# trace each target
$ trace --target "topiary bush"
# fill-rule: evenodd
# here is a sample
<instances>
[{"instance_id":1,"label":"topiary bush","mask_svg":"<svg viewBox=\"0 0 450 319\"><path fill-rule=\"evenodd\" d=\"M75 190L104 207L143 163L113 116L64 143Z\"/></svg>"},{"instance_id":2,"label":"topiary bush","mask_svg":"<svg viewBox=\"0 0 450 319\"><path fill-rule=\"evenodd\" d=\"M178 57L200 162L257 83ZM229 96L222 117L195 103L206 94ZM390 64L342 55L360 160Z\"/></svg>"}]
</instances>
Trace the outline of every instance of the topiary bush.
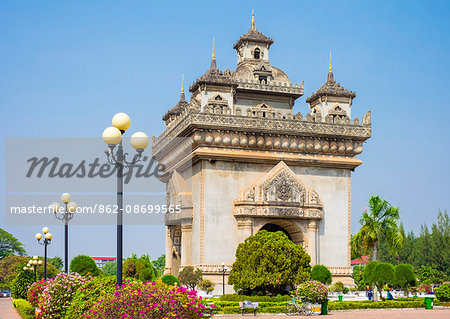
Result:
<instances>
[{"instance_id":1,"label":"topiary bush","mask_svg":"<svg viewBox=\"0 0 450 319\"><path fill-rule=\"evenodd\" d=\"M28 287L32 285L34 281L34 277L31 273L30 271L22 271L18 273L18 274L12 282L11 285L11 296L15 299L26 299L27 295Z\"/></svg>"},{"instance_id":2,"label":"topiary bush","mask_svg":"<svg viewBox=\"0 0 450 319\"><path fill-rule=\"evenodd\" d=\"M207 294L213 291L215 285L210 280L206 279L203 279L198 285L199 288L207 293Z\"/></svg>"},{"instance_id":3,"label":"topiary bush","mask_svg":"<svg viewBox=\"0 0 450 319\"><path fill-rule=\"evenodd\" d=\"M319 303L323 302L327 299L328 293L328 288L323 284L317 281L310 281L302 284L297 288L296 295L298 297L303 301L311 302L313 303L317 302Z\"/></svg>"},{"instance_id":4,"label":"topiary bush","mask_svg":"<svg viewBox=\"0 0 450 319\"><path fill-rule=\"evenodd\" d=\"M171 287L161 282L157 283L127 282L120 289L113 293L108 293L104 298L99 300L83 317L87 319L106 319L129 318L159 319L160 318L185 318L196 319L201 318L204 307L197 296L195 291L189 291L185 288L175 286Z\"/></svg>"},{"instance_id":5,"label":"topiary bush","mask_svg":"<svg viewBox=\"0 0 450 319\"><path fill-rule=\"evenodd\" d=\"M178 279L174 276L169 274L170 275L165 275L161 278L162 282L170 286L174 286L175 284L176 283L179 287L180 285L180 283Z\"/></svg>"},{"instance_id":6,"label":"topiary bush","mask_svg":"<svg viewBox=\"0 0 450 319\"><path fill-rule=\"evenodd\" d=\"M83 276L97 276L100 274L100 270L95 263L95 262L91 257L84 255L79 255L77 256L71 260L70 267L70 271L73 272L77 273Z\"/></svg>"},{"instance_id":7,"label":"topiary bush","mask_svg":"<svg viewBox=\"0 0 450 319\"><path fill-rule=\"evenodd\" d=\"M330 286L330 291L333 292L343 292L344 288L345 288L343 283L339 281L340 282L336 282L331 288Z\"/></svg>"},{"instance_id":8,"label":"topiary bush","mask_svg":"<svg viewBox=\"0 0 450 319\"><path fill-rule=\"evenodd\" d=\"M116 289L116 278L111 276L102 276L96 278L92 280L86 281L82 286L78 288L73 297L70 305L66 313L66 318L70 318L73 319L78 318L82 318L84 313L85 313L99 300L104 297L109 293L113 293Z\"/></svg>"},{"instance_id":9,"label":"topiary bush","mask_svg":"<svg viewBox=\"0 0 450 319\"><path fill-rule=\"evenodd\" d=\"M312 269L311 275L311 279L317 281L318 281L324 284L331 284L332 280L332 276L330 271L326 266L322 265L315 265Z\"/></svg>"},{"instance_id":10,"label":"topiary bush","mask_svg":"<svg viewBox=\"0 0 450 319\"><path fill-rule=\"evenodd\" d=\"M17 310L22 318L23 319L34 319L35 317L35 310L33 306L26 300L22 299L14 299L12 303L13 305Z\"/></svg>"},{"instance_id":11,"label":"topiary bush","mask_svg":"<svg viewBox=\"0 0 450 319\"><path fill-rule=\"evenodd\" d=\"M42 293L37 304L40 310L40 318L44 319L51 318L64 318L67 309L70 305L73 297L78 288L86 282L85 278L76 273L68 275L64 273L61 273L47 282L47 284Z\"/></svg>"},{"instance_id":12,"label":"topiary bush","mask_svg":"<svg viewBox=\"0 0 450 319\"><path fill-rule=\"evenodd\" d=\"M436 289L435 288L435 292L436 298L440 300L441 301L446 302L450 301L450 283L443 283L441 286Z\"/></svg>"},{"instance_id":13,"label":"topiary bush","mask_svg":"<svg viewBox=\"0 0 450 319\"><path fill-rule=\"evenodd\" d=\"M48 281L41 280L32 284L29 288L27 292L27 299L30 304L35 307L38 307L38 303L40 296L41 298L42 293L46 286Z\"/></svg>"},{"instance_id":14,"label":"topiary bush","mask_svg":"<svg viewBox=\"0 0 450 319\"><path fill-rule=\"evenodd\" d=\"M123 265L123 273L124 277L129 277L143 281L151 281L155 279L157 275L156 270L148 259L144 258L145 255L140 258L133 257L126 259Z\"/></svg>"},{"instance_id":15,"label":"topiary bush","mask_svg":"<svg viewBox=\"0 0 450 319\"><path fill-rule=\"evenodd\" d=\"M236 259L233 264L228 283L241 289L244 294L251 294L254 292L264 294L277 294L285 291L287 287L304 282L310 279L311 271L310 263L311 259L301 245L295 245L282 231L274 232L269 232L264 229L249 237L237 247L236 254Z\"/></svg>"}]
</instances>

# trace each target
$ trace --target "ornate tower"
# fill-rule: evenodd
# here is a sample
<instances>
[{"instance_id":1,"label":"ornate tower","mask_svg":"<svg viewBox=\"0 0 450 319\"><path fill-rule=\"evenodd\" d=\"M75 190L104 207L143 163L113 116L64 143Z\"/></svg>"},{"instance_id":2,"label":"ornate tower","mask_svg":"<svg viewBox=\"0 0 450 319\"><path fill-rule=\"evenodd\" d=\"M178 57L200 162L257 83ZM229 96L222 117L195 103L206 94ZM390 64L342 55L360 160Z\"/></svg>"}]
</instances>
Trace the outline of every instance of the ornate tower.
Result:
<instances>
[{"instance_id":1,"label":"ornate tower","mask_svg":"<svg viewBox=\"0 0 450 319\"><path fill-rule=\"evenodd\" d=\"M350 122L350 106L355 95L335 82L331 69L326 83L306 101L310 104L311 114L293 113L294 102L303 95L303 84L292 84L288 76L269 62L269 50L274 41L257 30L253 15L250 29L232 46L238 52L238 63L234 71L218 69L214 52L209 69L190 86L191 97L188 104L182 93L179 103L165 115L166 130L158 137L153 137L153 155L169 169L163 179L167 184L167 200L169 205L180 205L181 213L166 217L166 272L177 274L181 266L190 265L202 269L205 277L217 283L216 288L220 293L221 274L217 268L224 262L231 269L237 245L259 230L282 231L295 243L303 246L312 258L312 264L323 264L329 267L336 280L351 281L350 254L351 171L363 163L354 156L362 152L362 143L371 136L370 111L363 118L362 123L356 118Z\"/></svg>"}]
</instances>

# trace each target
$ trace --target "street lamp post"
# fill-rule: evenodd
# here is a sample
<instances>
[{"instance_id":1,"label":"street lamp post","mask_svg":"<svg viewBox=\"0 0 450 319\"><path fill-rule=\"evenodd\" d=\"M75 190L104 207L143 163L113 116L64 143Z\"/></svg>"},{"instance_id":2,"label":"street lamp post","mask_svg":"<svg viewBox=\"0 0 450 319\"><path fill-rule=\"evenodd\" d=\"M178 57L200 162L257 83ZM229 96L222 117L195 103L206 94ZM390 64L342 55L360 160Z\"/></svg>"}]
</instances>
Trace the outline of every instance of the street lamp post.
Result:
<instances>
[{"instance_id":1,"label":"street lamp post","mask_svg":"<svg viewBox=\"0 0 450 319\"><path fill-rule=\"evenodd\" d=\"M228 269L228 267L224 265L226 264L223 262L222 261L222 266L217 269L221 272L222 272L222 277L223 281L222 279L223 285L223 295L225 295L225 273Z\"/></svg>"},{"instance_id":2,"label":"street lamp post","mask_svg":"<svg viewBox=\"0 0 450 319\"><path fill-rule=\"evenodd\" d=\"M65 230L65 251L64 264L65 272L68 273L68 222L72 219L77 208L77 204L74 202L70 202L71 198L70 193L63 193L61 196L61 201L65 204L65 208L63 212L61 212L61 205L57 202L52 203L50 206L55 214L56 218L64 222Z\"/></svg>"},{"instance_id":3,"label":"street lamp post","mask_svg":"<svg viewBox=\"0 0 450 319\"><path fill-rule=\"evenodd\" d=\"M124 167L134 165L140 161L144 149L148 146L149 142L147 135L142 132L137 132L132 135L130 139L131 145L137 150L131 162L126 160L127 153L124 153L122 142L122 136L130 126L130 119L128 115L124 113L118 113L113 117L112 122L113 126L105 129L102 135L104 141L108 146L106 153L108 162L110 165L114 165L117 170L117 253L117 285L122 286L122 272L123 250L123 173ZM114 152L116 145L118 145L117 151Z\"/></svg>"},{"instance_id":4,"label":"street lamp post","mask_svg":"<svg viewBox=\"0 0 450 319\"><path fill-rule=\"evenodd\" d=\"M49 227L43 227L42 232L44 233L44 237L41 233L36 233L35 238L37 239L38 243L44 246L44 280L48 279L47 278L47 246L50 245L52 240L53 236L49 231Z\"/></svg>"},{"instance_id":5,"label":"street lamp post","mask_svg":"<svg viewBox=\"0 0 450 319\"><path fill-rule=\"evenodd\" d=\"M34 282L38 281L37 280L36 275L36 269L38 265L42 265L42 260L38 260L38 256L33 256L33 259L29 260L28 264L24 267L23 266L23 270L33 270L34 272Z\"/></svg>"}]
</instances>

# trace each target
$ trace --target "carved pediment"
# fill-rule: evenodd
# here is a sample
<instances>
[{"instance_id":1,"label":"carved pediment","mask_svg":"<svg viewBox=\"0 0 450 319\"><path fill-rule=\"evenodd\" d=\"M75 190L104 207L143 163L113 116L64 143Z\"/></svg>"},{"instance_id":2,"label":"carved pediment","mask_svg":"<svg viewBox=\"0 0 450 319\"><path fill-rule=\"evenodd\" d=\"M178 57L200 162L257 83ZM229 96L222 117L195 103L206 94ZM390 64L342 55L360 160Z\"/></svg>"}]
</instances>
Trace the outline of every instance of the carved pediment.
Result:
<instances>
[{"instance_id":1,"label":"carved pediment","mask_svg":"<svg viewBox=\"0 0 450 319\"><path fill-rule=\"evenodd\" d=\"M235 208L234 211L235 216L268 216L294 218L313 218L320 219L323 217L322 208L322 203L317 192L304 186L294 173L284 162L280 162L274 168L252 185L246 187L241 190L239 197L234 203Z\"/></svg>"}]
</instances>

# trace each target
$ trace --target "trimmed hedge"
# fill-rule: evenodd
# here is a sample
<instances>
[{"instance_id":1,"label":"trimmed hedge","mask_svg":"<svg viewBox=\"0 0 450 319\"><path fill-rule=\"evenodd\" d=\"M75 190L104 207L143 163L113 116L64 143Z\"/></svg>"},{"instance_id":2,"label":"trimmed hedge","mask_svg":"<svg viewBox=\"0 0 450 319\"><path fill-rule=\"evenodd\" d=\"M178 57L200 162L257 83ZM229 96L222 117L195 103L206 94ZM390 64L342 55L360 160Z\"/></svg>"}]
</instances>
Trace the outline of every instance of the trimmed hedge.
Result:
<instances>
[{"instance_id":1,"label":"trimmed hedge","mask_svg":"<svg viewBox=\"0 0 450 319\"><path fill-rule=\"evenodd\" d=\"M35 310L34 308L27 300L23 299L14 299L12 303L13 303L13 305L18 311L20 315L23 319L34 319L35 317Z\"/></svg>"},{"instance_id":2,"label":"trimmed hedge","mask_svg":"<svg viewBox=\"0 0 450 319\"><path fill-rule=\"evenodd\" d=\"M278 295L273 297L269 296L250 296L234 294L225 294L220 297L221 302L222 301L234 301L241 302L245 301L258 302L276 302L289 301L293 298L292 297L288 295Z\"/></svg>"},{"instance_id":3,"label":"trimmed hedge","mask_svg":"<svg viewBox=\"0 0 450 319\"><path fill-rule=\"evenodd\" d=\"M366 301L335 301L329 302L329 310L340 310L363 309L401 308L425 308L424 298L409 298L412 300L406 301L382 301L378 302ZM213 312L217 314L230 314L241 313L238 301L233 301L211 300L217 307ZM283 313L287 304L287 301L283 301L277 302L273 301L269 302L259 301L255 301L259 303L258 313ZM438 305L439 301L438 301L433 304Z\"/></svg>"},{"instance_id":4,"label":"trimmed hedge","mask_svg":"<svg viewBox=\"0 0 450 319\"><path fill-rule=\"evenodd\" d=\"M361 309L370 309L393 308L425 308L424 300L416 300L414 301L382 301L378 302L366 301L337 301L329 302L328 306L329 310L338 310Z\"/></svg>"}]
</instances>

